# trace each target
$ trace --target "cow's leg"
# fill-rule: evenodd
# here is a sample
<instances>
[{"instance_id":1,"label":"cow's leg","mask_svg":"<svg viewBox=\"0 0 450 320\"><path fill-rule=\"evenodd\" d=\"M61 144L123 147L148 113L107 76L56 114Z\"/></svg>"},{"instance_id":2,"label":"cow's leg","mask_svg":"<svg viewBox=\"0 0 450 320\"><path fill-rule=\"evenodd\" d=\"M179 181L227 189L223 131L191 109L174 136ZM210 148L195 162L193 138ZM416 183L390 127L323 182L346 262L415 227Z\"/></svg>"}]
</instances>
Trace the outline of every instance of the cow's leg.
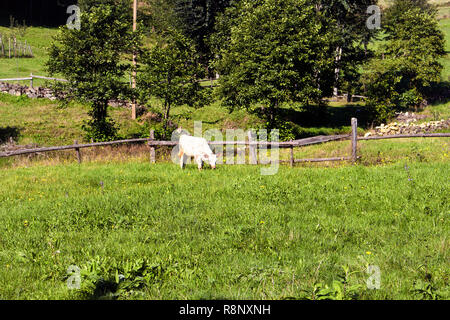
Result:
<instances>
[{"instance_id":1,"label":"cow's leg","mask_svg":"<svg viewBox=\"0 0 450 320\"><path fill-rule=\"evenodd\" d=\"M184 169L184 153L182 149L180 147L180 150L178 154L178 156L180 159L180 168L183 169Z\"/></svg>"},{"instance_id":2,"label":"cow's leg","mask_svg":"<svg viewBox=\"0 0 450 320\"><path fill-rule=\"evenodd\" d=\"M185 157L186 157L183 153L180 158L180 168L183 169L184 169L185 163Z\"/></svg>"},{"instance_id":3,"label":"cow's leg","mask_svg":"<svg viewBox=\"0 0 450 320\"><path fill-rule=\"evenodd\" d=\"M195 159L196 163L197 161L198 168L201 172L203 166L203 162L201 156L196 156Z\"/></svg>"}]
</instances>

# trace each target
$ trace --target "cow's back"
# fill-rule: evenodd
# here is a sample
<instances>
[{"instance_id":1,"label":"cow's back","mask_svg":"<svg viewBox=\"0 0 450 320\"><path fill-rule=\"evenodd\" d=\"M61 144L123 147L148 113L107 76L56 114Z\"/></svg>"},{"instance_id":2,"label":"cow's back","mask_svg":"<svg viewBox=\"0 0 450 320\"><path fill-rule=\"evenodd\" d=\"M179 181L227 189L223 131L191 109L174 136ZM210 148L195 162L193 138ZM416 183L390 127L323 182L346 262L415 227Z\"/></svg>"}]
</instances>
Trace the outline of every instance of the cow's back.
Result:
<instances>
[{"instance_id":1,"label":"cow's back","mask_svg":"<svg viewBox=\"0 0 450 320\"><path fill-rule=\"evenodd\" d=\"M204 153L208 153L209 147L206 140L203 138L189 136L185 135L181 135L179 141L179 142L180 147L184 153L188 156L193 156L198 155Z\"/></svg>"}]
</instances>

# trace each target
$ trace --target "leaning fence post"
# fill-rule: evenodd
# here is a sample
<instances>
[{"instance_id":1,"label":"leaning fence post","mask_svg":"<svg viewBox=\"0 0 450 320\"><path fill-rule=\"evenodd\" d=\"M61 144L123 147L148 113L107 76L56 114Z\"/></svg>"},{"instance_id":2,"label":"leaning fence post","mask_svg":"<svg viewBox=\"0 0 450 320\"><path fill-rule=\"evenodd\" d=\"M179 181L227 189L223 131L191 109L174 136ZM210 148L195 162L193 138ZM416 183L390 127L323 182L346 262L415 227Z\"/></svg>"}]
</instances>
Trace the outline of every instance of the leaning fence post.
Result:
<instances>
[{"instance_id":1,"label":"leaning fence post","mask_svg":"<svg viewBox=\"0 0 450 320\"><path fill-rule=\"evenodd\" d=\"M356 162L357 160L357 118L352 118L351 121L352 132L351 136L352 146L352 157L351 155L352 162Z\"/></svg>"},{"instance_id":2,"label":"leaning fence post","mask_svg":"<svg viewBox=\"0 0 450 320\"><path fill-rule=\"evenodd\" d=\"M253 164L251 165L257 164L257 155L256 144L252 144L252 142L256 142L256 135L254 131L250 130L248 132L249 150L249 164Z\"/></svg>"},{"instance_id":3,"label":"leaning fence post","mask_svg":"<svg viewBox=\"0 0 450 320\"><path fill-rule=\"evenodd\" d=\"M79 148L75 148L77 156L78 163L80 164L82 159L81 158L81 153ZM78 146L78 142L76 139L74 142L75 147L77 144Z\"/></svg>"},{"instance_id":4,"label":"leaning fence post","mask_svg":"<svg viewBox=\"0 0 450 320\"><path fill-rule=\"evenodd\" d=\"M150 141L154 141L154 129L151 129L150 132L150 140L148 144L149 144L150 148L150 162L154 164L155 162L156 164L155 153L155 149L154 147L150 145Z\"/></svg>"}]
</instances>

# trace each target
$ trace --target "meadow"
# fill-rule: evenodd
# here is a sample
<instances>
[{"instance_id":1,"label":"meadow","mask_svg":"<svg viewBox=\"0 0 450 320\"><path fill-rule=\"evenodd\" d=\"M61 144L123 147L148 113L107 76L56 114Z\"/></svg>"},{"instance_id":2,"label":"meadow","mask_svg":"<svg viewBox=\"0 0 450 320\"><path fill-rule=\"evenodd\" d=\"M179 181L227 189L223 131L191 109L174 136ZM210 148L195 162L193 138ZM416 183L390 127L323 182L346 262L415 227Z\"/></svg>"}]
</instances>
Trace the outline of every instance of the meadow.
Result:
<instances>
[{"instance_id":1,"label":"meadow","mask_svg":"<svg viewBox=\"0 0 450 320\"><path fill-rule=\"evenodd\" d=\"M199 172L192 164L183 172L174 164L153 165L135 162L98 164L94 163L28 167L1 170L0 209L0 299L324 299L446 299L450 298L449 275L449 168L446 160L427 163L405 162L367 167L361 165L336 168L290 168L283 165L275 176L260 176L258 166L221 166L216 170ZM379 290L367 289L367 268L372 265L379 267L381 279ZM79 290L70 286L71 277L79 276ZM68 269L80 271L75 274L68 273Z\"/></svg>"},{"instance_id":2,"label":"meadow","mask_svg":"<svg viewBox=\"0 0 450 320\"><path fill-rule=\"evenodd\" d=\"M169 149L157 148L158 164L150 164L148 149L144 144L82 150L83 164L77 164L74 150L0 159L0 299L333 299L450 299L449 267L450 161L450 140L446 138L417 138L358 142L358 153L361 157L357 164L346 162L282 165L274 176L261 176L261 166L241 165L219 165L217 170L198 171L194 165L188 165L184 171L168 160ZM0 94L0 145L13 137L18 145L54 146L83 141L82 122L88 119L88 106L73 101L63 108L53 101ZM319 113L314 110L296 110L293 116L298 118L304 136L350 133L350 117L357 115L360 120L359 135L371 127L363 123L364 103L333 102ZM186 106L174 109L173 120L192 132L194 118L203 122L203 130L214 128L258 128L262 124L260 119L244 110L229 112L217 100L204 108L192 109ZM37 57L30 59L0 59L0 78L45 74L46 47L57 29L29 27L25 36ZM132 122L130 110L110 107L108 112L120 128L119 135L124 138L147 137L151 126L145 115ZM335 157L350 155L350 141L337 141L295 149L295 158ZM441 102L419 111L434 120L450 117L450 102ZM371 265L380 269L380 287L371 290L368 285ZM450 51L450 18L439 21L445 33ZM450 56L442 60L444 66L443 81L450 77ZM290 150L280 150L281 159L288 159ZM150 109L157 112L161 102L155 100Z\"/></svg>"}]
</instances>

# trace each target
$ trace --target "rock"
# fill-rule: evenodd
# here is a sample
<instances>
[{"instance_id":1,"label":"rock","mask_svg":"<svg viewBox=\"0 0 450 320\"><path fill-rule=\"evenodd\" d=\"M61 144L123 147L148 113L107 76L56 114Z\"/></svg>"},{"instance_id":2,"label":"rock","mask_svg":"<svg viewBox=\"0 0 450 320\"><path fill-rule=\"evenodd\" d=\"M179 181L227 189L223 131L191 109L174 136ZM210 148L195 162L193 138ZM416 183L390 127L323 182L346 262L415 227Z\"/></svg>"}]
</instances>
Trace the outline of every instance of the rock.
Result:
<instances>
[{"instance_id":1,"label":"rock","mask_svg":"<svg viewBox=\"0 0 450 320\"><path fill-rule=\"evenodd\" d=\"M405 122L395 122L388 124L382 124L375 128L375 134L380 135L410 134L423 133L429 133L441 129L450 128L450 119L446 120L435 121L431 121L419 124L414 123L418 119L409 119ZM412 113L408 115L416 116L418 118L423 118L423 115L416 115ZM402 113L397 113L400 115Z\"/></svg>"}]
</instances>

